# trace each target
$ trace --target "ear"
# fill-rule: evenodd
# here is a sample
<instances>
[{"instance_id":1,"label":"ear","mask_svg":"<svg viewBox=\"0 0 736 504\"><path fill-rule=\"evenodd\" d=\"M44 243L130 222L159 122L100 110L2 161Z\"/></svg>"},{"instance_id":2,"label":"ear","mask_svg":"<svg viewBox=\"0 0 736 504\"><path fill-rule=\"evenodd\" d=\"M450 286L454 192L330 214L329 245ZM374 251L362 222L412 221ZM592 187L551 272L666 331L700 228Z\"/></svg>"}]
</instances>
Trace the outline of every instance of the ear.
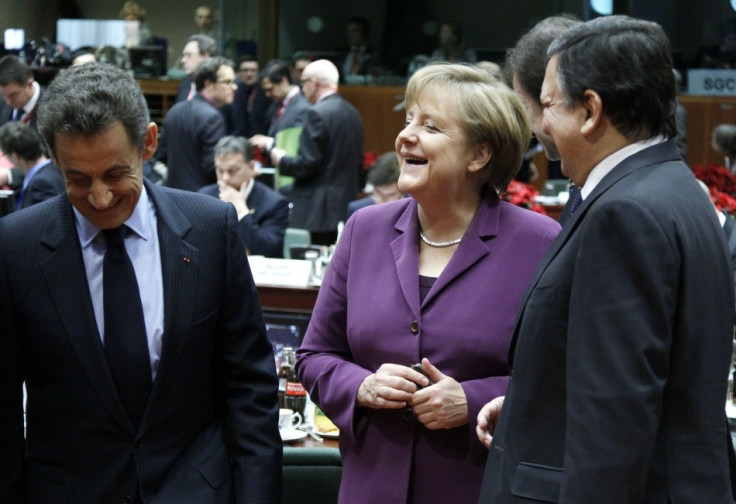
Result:
<instances>
[{"instance_id":1,"label":"ear","mask_svg":"<svg viewBox=\"0 0 736 504\"><path fill-rule=\"evenodd\" d=\"M582 105L585 111L586 115L585 119L581 127L581 133L585 136L592 134L601 123L604 116L603 104L600 96L594 90L587 89L584 94Z\"/></svg>"},{"instance_id":2,"label":"ear","mask_svg":"<svg viewBox=\"0 0 736 504\"><path fill-rule=\"evenodd\" d=\"M468 170L471 172L477 172L483 169L488 163L492 157L492 150L490 144L487 142L483 142L473 147L473 156L469 163Z\"/></svg>"},{"instance_id":3,"label":"ear","mask_svg":"<svg viewBox=\"0 0 736 504\"><path fill-rule=\"evenodd\" d=\"M145 162L152 157L155 153L157 148L158 140L158 130L157 126L155 122L152 122L148 125L144 140L143 154L142 158Z\"/></svg>"}]
</instances>

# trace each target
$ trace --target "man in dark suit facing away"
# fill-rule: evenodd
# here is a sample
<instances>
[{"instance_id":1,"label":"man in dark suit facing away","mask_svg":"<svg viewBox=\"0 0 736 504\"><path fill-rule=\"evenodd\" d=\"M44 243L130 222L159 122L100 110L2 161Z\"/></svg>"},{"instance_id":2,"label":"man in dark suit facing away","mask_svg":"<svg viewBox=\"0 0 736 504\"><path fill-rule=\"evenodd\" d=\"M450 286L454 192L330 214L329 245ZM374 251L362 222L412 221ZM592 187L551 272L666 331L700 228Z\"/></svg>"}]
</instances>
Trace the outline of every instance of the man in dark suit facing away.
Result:
<instances>
[{"instance_id":1,"label":"man in dark suit facing away","mask_svg":"<svg viewBox=\"0 0 736 504\"><path fill-rule=\"evenodd\" d=\"M197 93L191 100L180 102L173 106L166 116L157 154L158 159L168 166L168 174L165 183L168 187L193 191L216 181L214 165L214 147L218 140L225 135L225 120L219 108L232 102L236 88L234 71L230 60L220 57L206 59L195 72L195 82Z\"/></svg>"},{"instance_id":2,"label":"man in dark suit facing away","mask_svg":"<svg viewBox=\"0 0 736 504\"><path fill-rule=\"evenodd\" d=\"M289 219L288 202L281 194L256 179L255 164L253 160L253 146L243 137L225 136L215 145L215 164L218 182L204 187L198 191L234 205L236 210L242 239L249 254L282 257L284 235Z\"/></svg>"},{"instance_id":3,"label":"man in dark suit facing away","mask_svg":"<svg viewBox=\"0 0 736 504\"><path fill-rule=\"evenodd\" d=\"M541 97L544 130L556 143L565 171L580 189L582 201L547 252L520 307L510 353L513 376L504 402L494 400L479 413L479 438L491 446L480 501L493 504L531 502L586 503L732 503L728 455L729 436L724 408L732 338L734 294L725 240L710 203L687 165L682 162L675 141L675 88L669 42L660 25L623 16L607 16L574 26L552 42Z\"/></svg>"},{"instance_id":4,"label":"man in dark suit facing away","mask_svg":"<svg viewBox=\"0 0 736 504\"><path fill-rule=\"evenodd\" d=\"M309 102L314 104L307 113L296 156L287 156L283 149L273 148L270 154L274 166L279 166L280 174L294 177L293 189L289 195L293 204L291 226L311 231L313 243L329 245L335 242L338 223L345 218L349 201L353 200L358 190L358 177L363 161L363 123L358 111L338 94L339 73L334 64L327 60L317 60L306 67L302 75L302 92Z\"/></svg>"},{"instance_id":5,"label":"man in dark suit facing away","mask_svg":"<svg viewBox=\"0 0 736 504\"><path fill-rule=\"evenodd\" d=\"M214 504L279 503L282 446L278 431L277 380L257 296L239 234L235 209L211 197L159 187L143 180L142 163L156 151L157 133L138 85L126 71L104 64L90 64L70 68L54 79L42 104L39 125L52 157L66 179L66 193L0 219L0 318L3 322L0 359L0 502L36 504L63 502L93 504L117 502ZM27 388L25 437L22 384Z\"/></svg>"}]
</instances>

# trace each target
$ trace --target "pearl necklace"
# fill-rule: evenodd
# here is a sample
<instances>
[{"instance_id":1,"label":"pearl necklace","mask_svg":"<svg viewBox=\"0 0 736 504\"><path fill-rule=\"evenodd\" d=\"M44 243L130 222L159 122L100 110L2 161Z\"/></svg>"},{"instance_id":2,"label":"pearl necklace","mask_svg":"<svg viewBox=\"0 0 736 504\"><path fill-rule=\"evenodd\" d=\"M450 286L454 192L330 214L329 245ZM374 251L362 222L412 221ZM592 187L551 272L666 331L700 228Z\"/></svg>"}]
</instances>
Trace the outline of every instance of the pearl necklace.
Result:
<instances>
[{"instance_id":1,"label":"pearl necklace","mask_svg":"<svg viewBox=\"0 0 736 504\"><path fill-rule=\"evenodd\" d=\"M459 244L462 238L457 239L445 242L436 242L428 240L420 229L419 233L421 240L426 244L431 247L440 248L444 248Z\"/></svg>"}]
</instances>

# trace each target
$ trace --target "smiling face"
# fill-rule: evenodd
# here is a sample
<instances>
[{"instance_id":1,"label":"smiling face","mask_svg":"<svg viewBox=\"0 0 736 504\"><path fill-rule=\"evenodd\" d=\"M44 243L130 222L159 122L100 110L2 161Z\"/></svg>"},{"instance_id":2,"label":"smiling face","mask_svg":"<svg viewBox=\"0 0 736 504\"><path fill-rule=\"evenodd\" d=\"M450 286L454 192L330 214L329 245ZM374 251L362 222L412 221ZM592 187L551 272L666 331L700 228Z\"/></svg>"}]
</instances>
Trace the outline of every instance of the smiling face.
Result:
<instances>
[{"instance_id":1,"label":"smiling face","mask_svg":"<svg viewBox=\"0 0 736 504\"><path fill-rule=\"evenodd\" d=\"M67 133L55 133L55 151L52 156L56 165L60 168L65 178L67 194L73 206L93 224L101 229L111 229L122 225L132 213L138 201L143 185L142 162L150 158L155 151L157 143L157 128L154 122L149 125L144 142L144 148L142 152L132 144L122 123L116 122L99 132L89 136Z\"/></svg>"},{"instance_id":2,"label":"smiling face","mask_svg":"<svg viewBox=\"0 0 736 504\"><path fill-rule=\"evenodd\" d=\"M401 192L416 197L429 196L445 194L450 195L462 194L469 190L479 193L481 184L477 178L470 179L469 174L478 171L482 166L476 166L477 147L470 144L455 113L458 105L439 89L422 93L417 102L407 108L405 127L398 135L395 143L400 169L398 187Z\"/></svg>"}]
</instances>

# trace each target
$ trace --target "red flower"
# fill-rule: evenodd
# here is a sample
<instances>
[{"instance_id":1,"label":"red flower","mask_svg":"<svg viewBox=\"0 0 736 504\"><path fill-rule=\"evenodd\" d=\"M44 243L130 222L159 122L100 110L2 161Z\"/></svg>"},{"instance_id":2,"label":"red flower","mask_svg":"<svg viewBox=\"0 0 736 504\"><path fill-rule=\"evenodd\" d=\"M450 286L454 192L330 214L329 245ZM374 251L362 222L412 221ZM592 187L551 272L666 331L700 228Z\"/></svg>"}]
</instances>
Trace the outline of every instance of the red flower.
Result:
<instances>
[{"instance_id":1,"label":"red flower","mask_svg":"<svg viewBox=\"0 0 736 504\"><path fill-rule=\"evenodd\" d=\"M499 195L501 199L518 206L546 215L546 212L542 205L538 204L535 199L539 194L539 191L534 186L523 183L517 180L512 180L507 188L507 190Z\"/></svg>"},{"instance_id":2,"label":"red flower","mask_svg":"<svg viewBox=\"0 0 736 504\"><path fill-rule=\"evenodd\" d=\"M706 166L698 165L692 168L696 178L702 181L709 187L711 199L719 210L725 211L730 214L736 216L736 176L723 166L715 165L710 164Z\"/></svg>"}]
</instances>

